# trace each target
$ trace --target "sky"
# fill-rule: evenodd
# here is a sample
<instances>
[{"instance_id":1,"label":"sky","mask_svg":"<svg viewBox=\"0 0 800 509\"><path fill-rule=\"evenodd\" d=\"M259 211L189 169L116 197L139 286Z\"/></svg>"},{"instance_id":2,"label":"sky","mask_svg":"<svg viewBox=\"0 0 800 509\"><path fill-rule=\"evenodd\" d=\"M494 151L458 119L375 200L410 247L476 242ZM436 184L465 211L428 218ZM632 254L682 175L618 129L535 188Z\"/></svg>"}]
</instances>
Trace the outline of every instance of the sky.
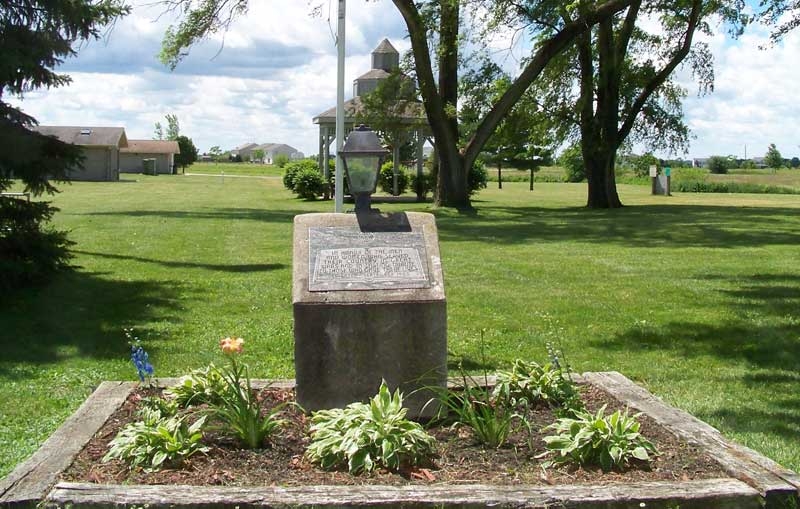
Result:
<instances>
[{"instance_id":1,"label":"sky","mask_svg":"<svg viewBox=\"0 0 800 509\"><path fill-rule=\"evenodd\" d=\"M183 134L190 137L201 153L216 145L225 151L246 143L286 143L310 156L318 152L318 130L311 118L336 105L336 56L335 38L337 1L329 0L318 17L311 17L307 0L251 0L248 13L237 19L226 34L217 34L194 47L173 72L156 58L165 29L174 20L150 0L130 0L134 13L120 20L103 40L83 44L76 57L68 59L58 70L70 75L73 82L65 87L27 92L22 99L11 100L43 125L122 126L129 139L151 139L156 121L166 125L165 114L176 114ZM768 29L753 27L735 42L721 34L706 38L715 56L715 88L712 94L700 96L686 71L677 76L689 92L684 104L685 119L694 137L687 153L675 155L690 158L714 155L763 156L772 142L785 157L800 155L800 93L800 28L778 45L765 51L758 48L768 42ZM402 53L410 47L402 18L389 0L347 2L345 98L351 98L353 80L370 69L370 52L386 37Z\"/></svg>"}]
</instances>

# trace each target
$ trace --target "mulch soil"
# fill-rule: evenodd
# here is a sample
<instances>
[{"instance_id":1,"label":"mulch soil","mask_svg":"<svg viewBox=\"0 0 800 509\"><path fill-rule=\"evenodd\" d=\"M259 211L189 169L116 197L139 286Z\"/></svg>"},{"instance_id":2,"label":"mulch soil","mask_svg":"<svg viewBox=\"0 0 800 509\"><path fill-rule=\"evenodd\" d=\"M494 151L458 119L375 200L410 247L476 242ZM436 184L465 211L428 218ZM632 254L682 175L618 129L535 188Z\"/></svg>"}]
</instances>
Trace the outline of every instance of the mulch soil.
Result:
<instances>
[{"instance_id":1,"label":"mulch soil","mask_svg":"<svg viewBox=\"0 0 800 509\"><path fill-rule=\"evenodd\" d=\"M542 460L534 458L546 451L541 432L531 436L527 430L514 432L508 444L498 449L486 449L477 444L468 430L449 426L430 427L428 431L438 440L438 456L431 465L399 472L380 471L354 476L344 471L322 471L303 457L308 441L308 417L290 405L283 416L289 422L266 448L258 450L243 450L227 438L207 433L203 440L211 447L207 454L195 454L178 469L166 469L155 472L131 469L119 460L101 462L109 443L124 425L134 420L138 401L144 396L152 394L152 389L138 389L106 423L80 453L62 477L64 481L119 484L253 486L355 485L398 485L442 483L453 484L546 485L583 483L601 484L649 481L671 481L728 477L717 462L702 451L678 438L645 415L640 416L642 434L655 444L660 454L649 464L636 464L623 471L604 472L598 468L583 468L566 466L542 468ZM608 412L625 407L610 395L591 385L583 385L580 390L588 410L596 410L605 404ZM268 387L260 392L266 407L294 400L293 391ZM541 406L530 411L528 416L535 431L554 422L556 418L551 409Z\"/></svg>"}]
</instances>

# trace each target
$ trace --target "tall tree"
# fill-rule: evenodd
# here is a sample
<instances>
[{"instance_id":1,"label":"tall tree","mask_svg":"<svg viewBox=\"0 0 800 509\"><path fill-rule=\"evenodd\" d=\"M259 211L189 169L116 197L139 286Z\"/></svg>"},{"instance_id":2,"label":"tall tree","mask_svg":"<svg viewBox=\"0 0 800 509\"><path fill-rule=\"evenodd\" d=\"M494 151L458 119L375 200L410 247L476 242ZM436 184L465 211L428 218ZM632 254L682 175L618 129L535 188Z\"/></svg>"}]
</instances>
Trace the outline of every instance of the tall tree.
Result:
<instances>
[{"instance_id":1,"label":"tall tree","mask_svg":"<svg viewBox=\"0 0 800 509\"><path fill-rule=\"evenodd\" d=\"M69 170L80 168L83 158L80 148L40 134L34 130L37 120L4 101L4 95L22 97L25 92L37 89L64 86L70 83L69 76L56 73L54 69L77 52L73 46L81 42L101 37L105 28L110 26L119 17L128 13L130 9L118 0L79 0L63 1L41 0L0 1L0 126L0 191L8 190L14 179L21 179L26 191L36 196L58 192L52 182L66 180ZM28 273L32 270L63 267L66 263L68 242L63 234L43 231L41 227L56 211L46 202L27 203L3 197L0 201L0 261L3 283L9 283L15 272L24 278L17 268Z\"/></svg>"},{"instance_id":2,"label":"tall tree","mask_svg":"<svg viewBox=\"0 0 800 509\"><path fill-rule=\"evenodd\" d=\"M437 205L463 208L470 207L468 179L469 171L490 136L527 89L537 78L551 60L594 25L631 5L636 0L607 0L594 6L588 6L574 19L559 21L552 32L538 43L520 73L479 122L472 137L464 143L460 143L458 128L458 73L461 18L461 0L392 0L405 22L411 42L417 78L427 117L433 133L439 161ZM228 26L236 16L246 11L248 0L205 0L197 5L191 0L169 0L170 7L184 16L178 25L169 29L165 37L161 54L162 60L173 68L185 55L188 47L215 31ZM499 5L506 5L508 12L515 12L519 2L510 0L474 0L470 3L488 11ZM542 0L527 2L538 12L550 12L554 2ZM434 78L434 66L431 58L434 48L439 79ZM558 1L557 5L567 5L567 1Z\"/></svg>"},{"instance_id":3,"label":"tall tree","mask_svg":"<svg viewBox=\"0 0 800 509\"><path fill-rule=\"evenodd\" d=\"M180 125L176 114L167 114L165 117L167 127L165 131L161 122L156 122L154 125L154 139L159 140L169 140L173 141L177 140L180 135Z\"/></svg>"},{"instance_id":4,"label":"tall tree","mask_svg":"<svg viewBox=\"0 0 800 509\"><path fill-rule=\"evenodd\" d=\"M672 73L683 63L689 64L702 92L713 89L713 59L706 45L694 39L698 31L710 32L709 20L720 15L736 34L744 20L738 0L658 0L652 1L634 0L627 10L602 20L590 31L583 32L577 39L575 47L558 58L549 68L540 88L541 105L550 112L545 118L552 119L554 136L562 141L579 140L588 183L587 206L595 208L614 208L622 205L616 187L614 168L618 150L626 144L643 143L653 149L679 150L687 147L689 136L688 128L683 121L682 104L686 91L671 80ZM581 12L592 5L591 0L584 0L572 11L562 7L560 14L565 23L578 18ZM659 29L647 32L638 21L643 17L659 20ZM536 18L528 15L532 23Z\"/></svg>"},{"instance_id":5,"label":"tall tree","mask_svg":"<svg viewBox=\"0 0 800 509\"><path fill-rule=\"evenodd\" d=\"M764 158L764 161L768 168L775 169L780 168L784 166L784 161L782 156L779 150L777 149L776 144L772 143L769 146Z\"/></svg>"}]
</instances>

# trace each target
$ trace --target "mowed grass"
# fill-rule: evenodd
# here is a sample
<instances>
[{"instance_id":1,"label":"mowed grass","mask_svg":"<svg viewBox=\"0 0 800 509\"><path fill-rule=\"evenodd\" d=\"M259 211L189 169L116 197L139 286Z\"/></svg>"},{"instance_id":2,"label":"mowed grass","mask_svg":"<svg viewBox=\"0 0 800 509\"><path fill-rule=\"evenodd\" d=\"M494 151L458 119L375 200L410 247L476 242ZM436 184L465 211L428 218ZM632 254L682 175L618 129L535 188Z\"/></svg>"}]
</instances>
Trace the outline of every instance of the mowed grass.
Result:
<instances>
[{"instance_id":1,"label":"mowed grass","mask_svg":"<svg viewBox=\"0 0 800 509\"><path fill-rule=\"evenodd\" d=\"M184 173L195 174L213 175L244 176L279 177L283 175L283 169L275 165L245 162L239 163L212 163L196 163L186 169Z\"/></svg>"},{"instance_id":2,"label":"mowed grass","mask_svg":"<svg viewBox=\"0 0 800 509\"><path fill-rule=\"evenodd\" d=\"M800 470L800 201L797 196L684 194L653 198L645 186L620 186L624 209L604 211L585 210L585 184L538 184L532 193L525 183L507 183L501 191L492 185L477 196L475 213L436 210L448 302L448 330L451 370L460 364L471 369L504 367L517 357L546 361L545 343L559 343L576 372L616 369L661 397L721 429L723 433L793 469ZM217 340L231 334L243 337L254 377L290 377L294 374L291 302L292 218L297 213L331 211L333 203L297 201L274 179L173 176L135 176L136 181L115 183L73 183L53 200L63 210L56 216L57 227L71 230L80 270L56 278L50 285L0 297L0 477L33 452L102 380L135 378L122 328L133 326L149 352L158 376L176 376L220 359ZM428 204L379 204L383 211L429 210ZM486 330L483 348L479 341L481 328Z\"/></svg>"}]
</instances>

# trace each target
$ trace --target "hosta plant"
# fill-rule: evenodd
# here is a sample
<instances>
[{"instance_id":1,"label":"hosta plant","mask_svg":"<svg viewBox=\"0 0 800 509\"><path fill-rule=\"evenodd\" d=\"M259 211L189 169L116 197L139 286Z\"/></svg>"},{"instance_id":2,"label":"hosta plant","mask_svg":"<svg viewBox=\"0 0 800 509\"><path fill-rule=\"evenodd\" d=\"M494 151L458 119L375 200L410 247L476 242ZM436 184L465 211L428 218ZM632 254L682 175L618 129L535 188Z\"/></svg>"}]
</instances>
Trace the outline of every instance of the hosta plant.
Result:
<instances>
[{"instance_id":1,"label":"hosta plant","mask_svg":"<svg viewBox=\"0 0 800 509\"><path fill-rule=\"evenodd\" d=\"M629 416L627 410L623 412L617 411L609 415L605 415L605 404L595 415L586 411L576 411L573 418L560 418L553 424L543 429L553 430L555 434L544 438L548 452L541 456L549 456L548 465L572 462L581 465L599 465L605 472L618 467L620 469L628 466L632 460L650 461L652 455L657 455L656 447L639 433L640 423L636 420L640 414Z\"/></svg>"},{"instance_id":2,"label":"hosta plant","mask_svg":"<svg viewBox=\"0 0 800 509\"><path fill-rule=\"evenodd\" d=\"M347 468L350 473L369 472L380 467L395 471L403 466L416 466L429 462L435 453L435 439L426 433L421 425L405 418L407 411L402 405L402 394L397 390L392 394L384 381L380 387L377 395L370 400L369 404L353 403L342 409L321 410L312 414L310 430L311 442L306 451L307 458L325 469Z\"/></svg>"},{"instance_id":3,"label":"hosta plant","mask_svg":"<svg viewBox=\"0 0 800 509\"><path fill-rule=\"evenodd\" d=\"M498 372L493 397L513 407L534 405L541 402L553 407L560 407L572 409L579 409L583 407L576 384L569 377L558 365L551 363L540 365L536 362L516 359L510 370Z\"/></svg>"},{"instance_id":4,"label":"hosta plant","mask_svg":"<svg viewBox=\"0 0 800 509\"><path fill-rule=\"evenodd\" d=\"M156 470L165 466L178 466L186 459L199 452L204 452L208 450L201 442L205 417L201 418L192 424L187 424L185 417L174 416L170 418L162 418L151 422L139 421L126 425L111 442L109 451L103 458L104 462L117 458L123 460L132 468L140 467L149 471Z\"/></svg>"},{"instance_id":5,"label":"hosta plant","mask_svg":"<svg viewBox=\"0 0 800 509\"><path fill-rule=\"evenodd\" d=\"M222 393L226 390L226 384L219 370L215 365L212 364L205 368L193 370L190 374L179 383L169 388L165 391L166 395L174 399L179 406L185 408L194 405L200 405L219 401Z\"/></svg>"}]
</instances>

